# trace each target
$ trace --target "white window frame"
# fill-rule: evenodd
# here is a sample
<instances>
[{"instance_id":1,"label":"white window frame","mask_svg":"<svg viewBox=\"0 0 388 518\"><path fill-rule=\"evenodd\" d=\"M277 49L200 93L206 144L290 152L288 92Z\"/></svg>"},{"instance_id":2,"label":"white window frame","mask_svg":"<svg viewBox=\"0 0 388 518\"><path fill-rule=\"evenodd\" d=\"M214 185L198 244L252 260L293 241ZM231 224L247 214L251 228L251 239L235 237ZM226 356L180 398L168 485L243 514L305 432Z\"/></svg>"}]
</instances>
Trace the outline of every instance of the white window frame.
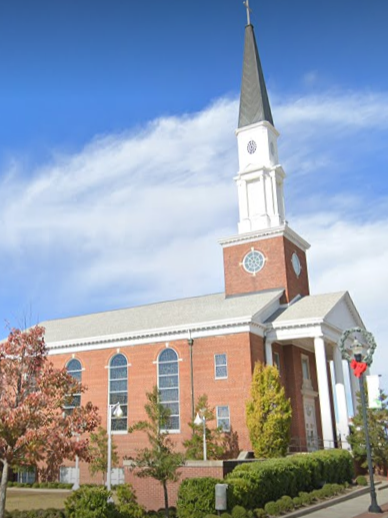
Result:
<instances>
[{"instance_id":1,"label":"white window frame","mask_svg":"<svg viewBox=\"0 0 388 518\"><path fill-rule=\"evenodd\" d=\"M227 353L219 353L214 355L214 367L215 379L218 380L223 379L227 379L228 377L228 364ZM226 376L217 376L217 367L226 367ZM217 365L216 358L221 356L225 356L225 364Z\"/></svg>"},{"instance_id":2,"label":"white window frame","mask_svg":"<svg viewBox=\"0 0 388 518\"><path fill-rule=\"evenodd\" d=\"M178 352L172 347L168 347L168 349L173 351L176 355L176 361L178 369L177 368L178 386L176 387L172 387L177 389L178 393L178 400L177 400L179 412L178 414L179 424L179 428L175 429L166 428L162 430L167 432L170 434L177 434L181 433L181 419L180 396L180 375L179 362L180 360ZM159 373L160 357L166 349L164 349L158 354L157 363L157 383L159 392L164 389L160 387L160 376L164 376ZM172 414L175 416L177 414Z\"/></svg>"},{"instance_id":3,"label":"white window frame","mask_svg":"<svg viewBox=\"0 0 388 518\"><path fill-rule=\"evenodd\" d=\"M281 369L280 354L278 352L274 351L273 354L273 362L274 366L276 366L278 370L280 375L281 375Z\"/></svg>"},{"instance_id":4,"label":"white window frame","mask_svg":"<svg viewBox=\"0 0 388 518\"><path fill-rule=\"evenodd\" d=\"M302 369L302 377L304 381L311 382L311 378L310 365L309 357L305 355L302 355L301 357ZM304 367L302 366L306 365L307 367L307 373L308 377L305 377Z\"/></svg>"},{"instance_id":5,"label":"white window frame","mask_svg":"<svg viewBox=\"0 0 388 518\"><path fill-rule=\"evenodd\" d=\"M230 432L231 428L231 424L230 409L229 405L219 405L217 406L216 407L216 411L217 427L219 427L221 426L223 431L226 432ZM227 408L228 410L228 417L219 416L219 409L221 409L222 408ZM224 428L220 422L225 420L228 419L229 423L228 427L226 428Z\"/></svg>"},{"instance_id":6,"label":"white window frame","mask_svg":"<svg viewBox=\"0 0 388 518\"><path fill-rule=\"evenodd\" d=\"M66 364L65 369L66 367L66 372L70 375L76 380L82 383L82 375L83 369L81 361L77 358L71 358ZM82 395L80 391L79 393L74 394L73 399L69 404L63 407L65 412L70 413L74 410L74 408L81 406L81 399ZM75 369L70 371L69 368L69 364L72 362L78 362L80 369L75 370ZM74 404L74 399L75 397L79 397L79 402L78 404ZM80 373L79 379L75 376L74 375L73 373Z\"/></svg>"},{"instance_id":7,"label":"white window frame","mask_svg":"<svg viewBox=\"0 0 388 518\"><path fill-rule=\"evenodd\" d=\"M111 380L111 376L112 362L115 357L120 356L124 356L126 363L125 362L126 372L126 381L127 383L125 392L127 396L127 401L126 405L120 404L121 407L126 407L127 415L119 418L115 418L114 416L111 416L111 433L113 434L122 435L128 433L128 360L126 356L121 352L117 352L110 358L108 366L108 409L110 409L111 401L111 381L118 381L118 379ZM112 425L113 425L115 419L119 419L124 420L125 416L126 422L126 426L124 430L114 430ZM124 394L124 391L123 391L117 393L121 393ZM119 367L113 367L114 369ZM114 395L117 392L113 392ZM121 368L125 367L124 366L120 367ZM124 379L123 377L119 379Z\"/></svg>"}]
</instances>

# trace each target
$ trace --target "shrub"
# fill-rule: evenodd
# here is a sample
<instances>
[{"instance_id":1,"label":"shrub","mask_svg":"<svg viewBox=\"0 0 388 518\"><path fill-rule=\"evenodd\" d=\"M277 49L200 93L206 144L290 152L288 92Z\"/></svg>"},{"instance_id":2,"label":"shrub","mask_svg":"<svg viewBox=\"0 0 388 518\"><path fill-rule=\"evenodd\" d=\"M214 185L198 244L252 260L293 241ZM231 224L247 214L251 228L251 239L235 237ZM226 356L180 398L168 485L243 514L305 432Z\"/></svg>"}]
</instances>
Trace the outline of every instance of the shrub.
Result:
<instances>
[{"instance_id":1,"label":"shrub","mask_svg":"<svg viewBox=\"0 0 388 518\"><path fill-rule=\"evenodd\" d=\"M53 509L43 509L39 510L35 510L23 511L15 510L10 512L6 512L5 517L8 518L65 518L65 514L63 510Z\"/></svg>"},{"instance_id":2,"label":"shrub","mask_svg":"<svg viewBox=\"0 0 388 518\"><path fill-rule=\"evenodd\" d=\"M264 509L260 508L258 508L254 510L254 514L255 518L267 518L268 515L267 514Z\"/></svg>"},{"instance_id":3,"label":"shrub","mask_svg":"<svg viewBox=\"0 0 388 518\"><path fill-rule=\"evenodd\" d=\"M310 505L313 501L313 500L309 493L305 492L301 492L299 493L299 497L301 500L303 505Z\"/></svg>"},{"instance_id":4,"label":"shrub","mask_svg":"<svg viewBox=\"0 0 388 518\"><path fill-rule=\"evenodd\" d=\"M281 511L285 513L286 513L293 510L294 508L294 506L292 498L288 496L284 496L279 500L277 502L279 505Z\"/></svg>"},{"instance_id":5,"label":"shrub","mask_svg":"<svg viewBox=\"0 0 388 518\"><path fill-rule=\"evenodd\" d=\"M358 475L356 479L356 484L362 486L367 486L368 484L366 477L362 475Z\"/></svg>"},{"instance_id":6,"label":"shrub","mask_svg":"<svg viewBox=\"0 0 388 518\"><path fill-rule=\"evenodd\" d=\"M139 503L138 505L136 494L131 484L125 484L117 487L116 491L117 501L118 499L117 508L119 513L125 516L125 518L141 518L145 517L145 510ZM171 518L175 515L172 512Z\"/></svg>"},{"instance_id":7,"label":"shrub","mask_svg":"<svg viewBox=\"0 0 388 518\"><path fill-rule=\"evenodd\" d=\"M298 509L304 505L303 502L302 498L298 496L293 498L293 502L294 508Z\"/></svg>"},{"instance_id":8,"label":"shrub","mask_svg":"<svg viewBox=\"0 0 388 518\"><path fill-rule=\"evenodd\" d=\"M264 508L265 512L271 516L279 516L281 513L279 506L277 502L271 501L266 504Z\"/></svg>"},{"instance_id":9,"label":"shrub","mask_svg":"<svg viewBox=\"0 0 388 518\"><path fill-rule=\"evenodd\" d=\"M247 512L244 507L238 505L233 507L231 515L232 515L232 518L247 518Z\"/></svg>"},{"instance_id":10,"label":"shrub","mask_svg":"<svg viewBox=\"0 0 388 518\"><path fill-rule=\"evenodd\" d=\"M179 488L178 495L177 513L179 518L202 518L208 514L213 514L215 510L215 485L224 481L209 477L204 477L200 478L187 479L182 482Z\"/></svg>"},{"instance_id":11,"label":"shrub","mask_svg":"<svg viewBox=\"0 0 388 518\"><path fill-rule=\"evenodd\" d=\"M108 502L108 498L111 497L111 492L103 487L96 487L90 488L86 487L82 487L70 495L65 501L66 514L68 518L115 518L116 514L116 509L114 503Z\"/></svg>"},{"instance_id":12,"label":"shrub","mask_svg":"<svg viewBox=\"0 0 388 518\"><path fill-rule=\"evenodd\" d=\"M241 465L237 467L226 477L226 481L229 485L230 506L240 505L248 509L261 508L269 501L275 501L285 495L296 497L300 491L310 491L322 487L324 481L334 483L338 482L342 483L352 481L353 469L353 461L348 451L331 450L305 454L297 455L284 459L276 459Z\"/></svg>"},{"instance_id":13,"label":"shrub","mask_svg":"<svg viewBox=\"0 0 388 518\"><path fill-rule=\"evenodd\" d=\"M220 516L220 518L232 518L232 517L229 513L225 512L223 512Z\"/></svg>"}]
</instances>

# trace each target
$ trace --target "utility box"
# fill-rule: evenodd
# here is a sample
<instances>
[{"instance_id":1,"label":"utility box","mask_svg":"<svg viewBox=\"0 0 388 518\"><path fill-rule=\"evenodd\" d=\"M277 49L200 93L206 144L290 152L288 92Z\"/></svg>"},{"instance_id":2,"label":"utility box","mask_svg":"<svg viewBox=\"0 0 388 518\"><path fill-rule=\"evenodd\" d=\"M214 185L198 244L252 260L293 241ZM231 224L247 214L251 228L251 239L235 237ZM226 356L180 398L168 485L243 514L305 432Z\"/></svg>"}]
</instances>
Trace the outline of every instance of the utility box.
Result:
<instances>
[{"instance_id":1,"label":"utility box","mask_svg":"<svg viewBox=\"0 0 388 518\"><path fill-rule=\"evenodd\" d=\"M226 511L227 509L227 491L228 485L226 484L216 484L215 489L215 507L216 511Z\"/></svg>"}]
</instances>

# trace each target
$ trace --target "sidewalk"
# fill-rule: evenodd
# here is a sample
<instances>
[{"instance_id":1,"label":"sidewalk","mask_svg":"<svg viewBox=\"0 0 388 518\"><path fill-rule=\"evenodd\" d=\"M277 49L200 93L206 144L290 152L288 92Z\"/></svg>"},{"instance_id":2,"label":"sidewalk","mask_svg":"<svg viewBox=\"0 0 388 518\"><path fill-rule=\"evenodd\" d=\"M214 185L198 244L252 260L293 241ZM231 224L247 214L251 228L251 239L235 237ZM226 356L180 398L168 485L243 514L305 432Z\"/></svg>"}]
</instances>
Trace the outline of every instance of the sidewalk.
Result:
<instances>
[{"instance_id":1,"label":"sidewalk","mask_svg":"<svg viewBox=\"0 0 388 518\"><path fill-rule=\"evenodd\" d=\"M388 485L384 484L377 488L377 499L379 506L384 510L382 514L371 513L367 512L370 505L370 493L365 494L324 508L318 505L321 508L303 515L306 518L384 518L388 518Z\"/></svg>"}]
</instances>

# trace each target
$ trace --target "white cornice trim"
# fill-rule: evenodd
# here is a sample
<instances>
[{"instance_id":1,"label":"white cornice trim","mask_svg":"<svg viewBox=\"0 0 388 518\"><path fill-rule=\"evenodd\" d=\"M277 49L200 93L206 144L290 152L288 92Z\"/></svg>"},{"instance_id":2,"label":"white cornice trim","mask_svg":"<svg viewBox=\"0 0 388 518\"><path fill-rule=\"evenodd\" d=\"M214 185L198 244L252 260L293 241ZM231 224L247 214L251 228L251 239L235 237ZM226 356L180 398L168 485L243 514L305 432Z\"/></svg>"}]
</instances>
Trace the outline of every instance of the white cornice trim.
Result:
<instances>
[{"instance_id":1,"label":"white cornice trim","mask_svg":"<svg viewBox=\"0 0 388 518\"><path fill-rule=\"evenodd\" d=\"M266 127L269 129L278 137L280 134L277 130L270 122L266 121L262 121L239 128L238 127L235 131L236 136L237 136L241 133L252 130L253 129L261 127Z\"/></svg>"},{"instance_id":2,"label":"white cornice trim","mask_svg":"<svg viewBox=\"0 0 388 518\"><path fill-rule=\"evenodd\" d=\"M300 248L304 251L308 250L310 248L310 244L302 238L286 224L281 226L251 232L220 239L219 242L224 248L240 244L263 240L265 239L279 237L284 237Z\"/></svg>"},{"instance_id":3,"label":"white cornice trim","mask_svg":"<svg viewBox=\"0 0 388 518\"><path fill-rule=\"evenodd\" d=\"M80 340L79 339L47 343L50 355L102 349L113 348L120 346L133 346L172 341L184 340L190 337L193 339L222 335L236 334L251 331L255 334L264 335L266 327L263 323L252 322L252 315L243 317L227 319L227 320L193 324L153 330L143 332L127 333L90 337Z\"/></svg>"}]
</instances>

